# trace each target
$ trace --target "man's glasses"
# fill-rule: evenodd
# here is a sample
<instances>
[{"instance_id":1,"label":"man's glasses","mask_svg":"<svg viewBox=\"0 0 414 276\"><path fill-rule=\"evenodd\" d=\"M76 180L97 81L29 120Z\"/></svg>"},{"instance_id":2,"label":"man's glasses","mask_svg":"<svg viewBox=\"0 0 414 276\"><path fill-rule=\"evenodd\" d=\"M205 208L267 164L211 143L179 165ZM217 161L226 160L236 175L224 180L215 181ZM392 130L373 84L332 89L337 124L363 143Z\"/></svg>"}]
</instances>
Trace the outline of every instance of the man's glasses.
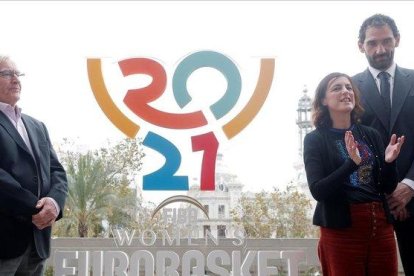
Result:
<instances>
[{"instance_id":1,"label":"man's glasses","mask_svg":"<svg viewBox=\"0 0 414 276\"><path fill-rule=\"evenodd\" d=\"M19 77L24 76L25 74L18 71L10 70L3 70L5 71L0 71L0 77L6 78L8 79L12 79L14 76Z\"/></svg>"}]
</instances>

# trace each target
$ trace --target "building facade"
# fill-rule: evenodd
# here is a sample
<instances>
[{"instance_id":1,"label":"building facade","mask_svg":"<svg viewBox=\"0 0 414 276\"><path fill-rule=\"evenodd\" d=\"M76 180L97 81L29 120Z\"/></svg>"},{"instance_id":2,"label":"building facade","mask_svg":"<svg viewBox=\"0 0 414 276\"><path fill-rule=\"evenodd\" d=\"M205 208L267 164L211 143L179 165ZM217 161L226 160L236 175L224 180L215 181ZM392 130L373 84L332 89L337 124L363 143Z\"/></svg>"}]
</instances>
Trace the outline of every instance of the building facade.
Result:
<instances>
[{"instance_id":1,"label":"building facade","mask_svg":"<svg viewBox=\"0 0 414 276\"><path fill-rule=\"evenodd\" d=\"M238 203L242 195L243 186L235 174L231 173L223 158L223 154L219 153L217 156L216 171L215 179L216 187L215 191L200 191L198 182L191 186L187 194L189 196L199 201L205 208L208 211L209 219L199 210L197 210L197 221L195 225L192 225L193 230L192 237L197 238L203 238L208 230L214 237L225 238L233 238L231 210L239 205ZM196 178L193 182L197 182Z\"/></svg>"}]
</instances>

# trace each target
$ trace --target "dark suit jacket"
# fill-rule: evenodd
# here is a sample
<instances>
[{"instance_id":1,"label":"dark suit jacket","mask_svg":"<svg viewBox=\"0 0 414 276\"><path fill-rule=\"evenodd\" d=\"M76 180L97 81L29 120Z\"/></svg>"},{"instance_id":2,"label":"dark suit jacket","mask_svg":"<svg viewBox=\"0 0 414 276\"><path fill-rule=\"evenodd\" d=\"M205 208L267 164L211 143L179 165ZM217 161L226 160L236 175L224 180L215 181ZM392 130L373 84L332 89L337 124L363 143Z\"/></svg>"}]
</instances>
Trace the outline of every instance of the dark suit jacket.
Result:
<instances>
[{"instance_id":1,"label":"dark suit jacket","mask_svg":"<svg viewBox=\"0 0 414 276\"><path fill-rule=\"evenodd\" d=\"M353 80L361 92L361 99L365 111L362 119L362 123L373 127L379 131L386 146L389 142L391 134L404 135L406 139L397 160L397 168L400 181L406 178L414 180L414 70L405 69L397 66L395 74L393 92L392 107L390 119L388 120L385 107L380 95L374 79L371 73L367 70L354 76ZM413 215L414 213L414 200L412 200L407 207Z\"/></svg>"},{"instance_id":2,"label":"dark suit jacket","mask_svg":"<svg viewBox=\"0 0 414 276\"><path fill-rule=\"evenodd\" d=\"M59 162L51 144L47 130L44 124L29 116L22 114L22 119L27 131L33 151L32 155L18 132L4 113L0 111L0 259L4 259L16 257L22 254L33 236L38 255L42 258L47 258L50 254L50 248L51 226L39 231L31 222L31 216L39 211L34 207L40 198L48 196L56 200L61 210L58 218L61 218L67 193L67 183L66 174L62 166Z\"/></svg>"}]
</instances>

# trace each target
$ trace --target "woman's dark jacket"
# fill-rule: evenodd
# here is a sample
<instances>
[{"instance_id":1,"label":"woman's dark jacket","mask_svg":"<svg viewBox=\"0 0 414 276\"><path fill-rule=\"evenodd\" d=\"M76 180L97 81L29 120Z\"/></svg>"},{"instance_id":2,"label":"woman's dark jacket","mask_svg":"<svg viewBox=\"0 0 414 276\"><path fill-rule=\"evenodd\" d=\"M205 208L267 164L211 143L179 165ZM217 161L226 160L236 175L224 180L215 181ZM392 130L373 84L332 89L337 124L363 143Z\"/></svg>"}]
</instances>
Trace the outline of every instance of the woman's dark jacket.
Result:
<instances>
[{"instance_id":1,"label":"woman's dark jacket","mask_svg":"<svg viewBox=\"0 0 414 276\"><path fill-rule=\"evenodd\" d=\"M313 219L313 224L320 226L331 228L345 228L351 226L350 209L350 205L346 198L344 190L345 183L349 180L349 176L359 167L348 157L347 161L340 160L336 147L329 137L329 129L325 128L318 128L306 135L304 142L304 161L308 184L312 195L317 200L317 204ZM387 216L389 222L393 221L385 198L385 194L389 194L393 192L397 185L397 176L395 162L390 163L386 163L384 159L384 145L378 132L373 128L357 124L354 128L354 131L359 131L363 140L371 149L375 157L373 173L373 179L382 200Z\"/></svg>"}]
</instances>

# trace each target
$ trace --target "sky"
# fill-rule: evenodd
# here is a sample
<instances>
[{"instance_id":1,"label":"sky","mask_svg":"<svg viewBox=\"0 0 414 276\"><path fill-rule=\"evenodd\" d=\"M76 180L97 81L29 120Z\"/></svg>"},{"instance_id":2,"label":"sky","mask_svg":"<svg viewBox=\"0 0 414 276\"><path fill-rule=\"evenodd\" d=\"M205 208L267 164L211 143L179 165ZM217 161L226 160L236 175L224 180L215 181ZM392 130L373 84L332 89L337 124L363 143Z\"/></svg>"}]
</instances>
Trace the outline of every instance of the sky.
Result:
<instances>
[{"instance_id":1,"label":"sky","mask_svg":"<svg viewBox=\"0 0 414 276\"><path fill-rule=\"evenodd\" d=\"M237 175L245 190L254 192L282 188L297 176L293 165L300 160L296 109L305 85L311 98L319 81L330 72L339 71L352 75L366 69L367 63L364 55L359 52L357 45L358 30L363 20L375 13L384 13L394 18L401 33L400 46L396 49L395 60L399 66L414 68L414 33L413 2L407 1L262 1L89 1L0 1L1 25L0 55L9 55L26 75L21 79L23 88L19 104L24 112L46 123L54 145L66 138L74 139L85 148L96 148L108 141L116 141L125 137L107 118L97 104L89 84L86 63L88 58L102 58L104 79L112 98L126 116L142 127L137 136L144 139L149 130L170 140L179 148L182 158L178 174L196 178L200 173L202 152L192 152L189 139L191 135L214 131L220 140L219 151L224 154L224 161L231 172ZM122 100L127 90L149 84L152 79L147 77L123 78L116 63L120 60L135 57L145 57L158 61L167 72L167 88L161 98L152 104L159 109L175 113L202 110L208 112L208 107L224 93L227 83L223 75L216 70L209 68L198 69L188 78L187 87L194 100L183 109L179 109L172 96L172 77L177 66L185 57L195 52L208 50L222 53L233 61L241 74L242 84L241 96L233 109L218 121L208 114L209 126L196 129L181 131L160 128L147 123L127 109ZM255 118L240 134L228 141L220 132L220 126L234 117L243 107L251 95L257 81L261 58L275 58L275 70L273 82L265 103ZM144 148L147 154L143 169L138 175L136 184L141 188L142 176L152 172L164 163L162 157L150 149ZM162 200L176 193L145 192L143 197L153 201Z\"/></svg>"}]
</instances>

